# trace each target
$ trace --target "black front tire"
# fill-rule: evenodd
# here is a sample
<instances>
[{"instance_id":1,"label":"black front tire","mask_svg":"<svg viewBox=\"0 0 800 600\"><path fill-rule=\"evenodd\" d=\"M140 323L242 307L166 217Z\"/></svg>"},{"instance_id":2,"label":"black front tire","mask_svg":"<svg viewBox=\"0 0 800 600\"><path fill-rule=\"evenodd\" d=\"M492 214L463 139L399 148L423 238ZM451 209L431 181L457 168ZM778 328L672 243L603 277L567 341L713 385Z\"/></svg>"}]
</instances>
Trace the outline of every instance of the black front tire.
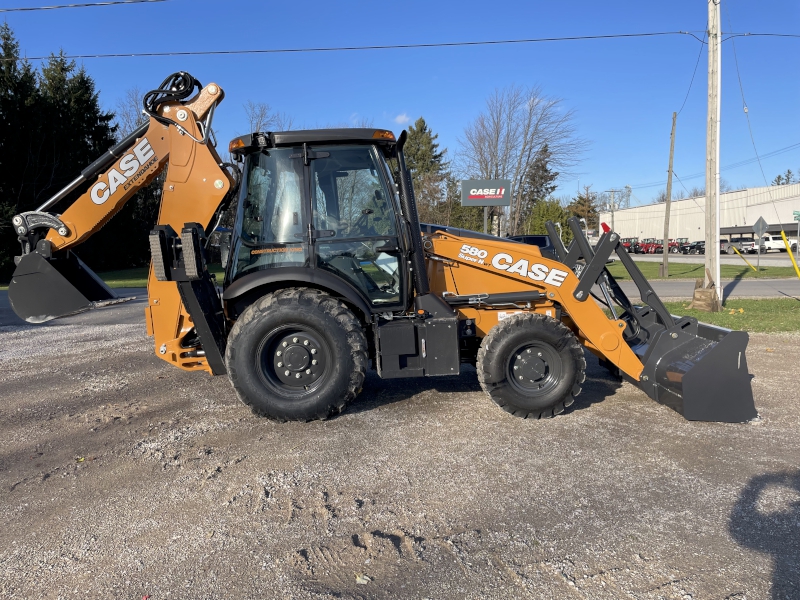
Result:
<instances>
[{"instance_id":1,"label":"black front tire","mask_svg":"<svg viewBox=\"0 0 800 600\"><path fill-rule=\"evenodd\" d=\"M368 362L366 337L357 318L342 302L319 290L308 288L289 288L268 294L246 309L236 322L228 339L226 354L226 365L231 382L240 400L257 414L281 421L305 421L328 418L339 413L361 391Z\"/></svg>"},{"instance_id":2,"label":"black front tire","mask_svg":"<svg viewBox=\"0 0 800 600\"><path fill-rule=\"evenodd\" d=\"M538 419L552 417L560 413L574 402L574 396L578 395L585 377L586 363L583 350L573 332L559 321L536 313L520 313L506 319L493 328L483 340L477 358L478 377L482 388L501 408L517 417Z\"/></svg>"}]
</instances>

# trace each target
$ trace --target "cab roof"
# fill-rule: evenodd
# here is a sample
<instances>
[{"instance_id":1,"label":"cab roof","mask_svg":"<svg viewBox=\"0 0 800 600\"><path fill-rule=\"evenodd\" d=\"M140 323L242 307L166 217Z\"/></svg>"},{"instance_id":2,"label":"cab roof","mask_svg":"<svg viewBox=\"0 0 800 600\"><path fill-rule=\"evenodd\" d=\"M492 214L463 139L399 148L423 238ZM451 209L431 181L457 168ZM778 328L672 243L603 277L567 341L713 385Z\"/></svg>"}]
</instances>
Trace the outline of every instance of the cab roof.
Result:
<instances>
[{"instance_id":1,"label":"cab roof","mask_svg":"<svg viewBox=\"0 0 800 600\"><path fill-rule=\"evenodd\" d=\"M280 132L257 132L237 137L230 142L229 149L232 154L244 154L250 151L260 148L289 147L305 144L340 144L363 143L375 143L385 146L393 147L396 142L394 134L390 130L369 128L337 128L335 129L321 129L299 130Z\"/></svg>"}]
</instances>

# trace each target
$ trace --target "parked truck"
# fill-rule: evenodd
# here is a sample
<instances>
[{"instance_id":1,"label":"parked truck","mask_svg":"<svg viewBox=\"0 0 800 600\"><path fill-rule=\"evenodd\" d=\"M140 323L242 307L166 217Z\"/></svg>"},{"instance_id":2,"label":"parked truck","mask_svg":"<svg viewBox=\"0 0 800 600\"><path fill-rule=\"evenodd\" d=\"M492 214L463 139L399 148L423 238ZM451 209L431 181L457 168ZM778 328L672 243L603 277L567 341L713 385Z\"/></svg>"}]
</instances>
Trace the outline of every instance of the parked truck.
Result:
<instances>
[{"instance_id":1,"label":"parked truck","mask_svg":"<svg viewBox=\"0 0 800 600\"><path fill-rule=\"evenodd\" d=\"M780 252L786 252L786 245L785 245L781 235L767 234L760 239L761 252L765 253L771 250L777 250ZM792 252L797 252L798 238L791 238L787 237Z\"/></svg>"}]
</instances>

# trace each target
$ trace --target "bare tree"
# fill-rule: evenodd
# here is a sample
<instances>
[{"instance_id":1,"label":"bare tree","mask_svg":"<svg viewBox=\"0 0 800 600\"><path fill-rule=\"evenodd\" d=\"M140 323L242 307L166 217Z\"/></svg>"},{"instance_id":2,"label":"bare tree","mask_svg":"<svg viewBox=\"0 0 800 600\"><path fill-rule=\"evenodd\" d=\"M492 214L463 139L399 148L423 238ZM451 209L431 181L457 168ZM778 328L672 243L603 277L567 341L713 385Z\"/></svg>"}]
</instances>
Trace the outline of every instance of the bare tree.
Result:
<instances>
[{"instance_id":1,"label":"bare tree","mask_svg":"<svg viewBox=\"0 0 800 600\"><path fill-rule=\"evenodd\" d=\"M497 90L486 100L486 109L465 129L463 137L459 139L460 150L457 156L458 167L464 176L489 179L510 179L512 186L512 202L510 210L508 229L511 234L517 233L522 224L523 204L522 183L538 152L546 145L550 154L549 165L565 176L575 164L588 143L576 135L573 110L565 108L561 99L545 96L540 86L525 87L515 85Z\"/></svg>"},{"instance_id":2,"label":"bare tree","mask_svg":"<svg viewBox=\"0 0 800 600\"><path fill-rule=\"evenodd\" d=\"M260 102L247 101L243 106L249 123L249 132L286 131L293 129L293 118L285 113L279 112L273 112L270 106L266 103Z\"/></svg>"},{"instance_id":3,"label":"bare tree","mask_svg":"<svg viewBox=\"0 0 800 600\"><path fill-rule=\"evenodd\" d=\"M149 119L149 118L143 111L142 101L144 94L139 87L128 88L123 97L116 102L115 123L118 126L117 133L120 139L124 138Z\"/></svg>"}]
</instances>

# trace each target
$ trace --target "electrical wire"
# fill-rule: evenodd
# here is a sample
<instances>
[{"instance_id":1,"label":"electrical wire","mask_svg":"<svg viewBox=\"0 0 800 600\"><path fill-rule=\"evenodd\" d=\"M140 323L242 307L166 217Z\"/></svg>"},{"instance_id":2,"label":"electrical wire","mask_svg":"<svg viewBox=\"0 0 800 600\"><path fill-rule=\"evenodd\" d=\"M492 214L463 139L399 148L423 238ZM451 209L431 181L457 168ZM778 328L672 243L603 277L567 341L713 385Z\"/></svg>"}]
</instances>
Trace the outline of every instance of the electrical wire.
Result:
<instances>
[{"instance_id":1,"label":"electrical wire","mask_svg":"<svg viewBox=\"0 0 800 600\"><path fill-rule=\"evenodd\" d=\"M697 71L705 42L705 33L704 33L697 59L687 92L682 105L677 114L680 115L687 102Z\"/></svg>"},{"instance_id":2,"label":"electrical wire","mask_svg":"<svg viewBox=\"0 0 800 600\"><path fill-rule=\"evenodd\" d=\"M750 120L748 107L745 98L742 81L739 68L735 42L732 39L732 45L734 56L734 60L744 113L746 118L749 133L755 156L759 166L761 173L771 201L776 214L776 217L781 227L781 232L785 235L778 210L771 193L770 187L765 174L761 160L758 153ZM725 5L725 7L730 27L732 30L730 11Z\"/></svg>"},{"instance_id":3,"label":"electrical wire","mask_svg":"<svg viewBox=\"0 0 800 600\"><path fill-rule=\"evenodd\" d=\"M36 11L47 10L53 10L69 8L79 8L96 7L118 5L162 2L167 2L172 0L111 0L103 2L85 3L62 5L35 7L0 8L0 13Z\"/></svg>"},{"instance_id":4,"label":"electrical wire","mask_svg":"<svg viewBox=\"0 0 800 600\"><path fill-rule=\"evenodd\" d=\"M680 35L691 35L696 38L690 31L670 31L668 32L658 32L560 37L498 40L451 42L384 45L358 46L323 47L267 49L220 50L165 52L89 54L63 55L67 59L80 59L183 56L229 55L260 54L311 53L327 52L406 49L458 47L556 42L635 38ZM48 60L50 56L37 56L35 57L24 57L28 60ZM0 59L6 61L16 59Z\"/></svg>"},{"instance_id":5,"label":"electrical wire","mask_svg":"<svg viewBox=\"0 0 800 600\"><path fill-rule=\"evenodd\" d=\"M770 158L798 148L800 148L800 143L796 143L789 146L775 150L765 154L760 155L760 159ZM720 171L725 171L754 163L758 161L757 157L744 160L729 164L720 168ZM666 184L666 180L656 182L650 182L632 186L632 189L642 189L663 186ZM683 178L688 180L705 176L705 172L688 175Z\"/></svg>"}]
</instances>

